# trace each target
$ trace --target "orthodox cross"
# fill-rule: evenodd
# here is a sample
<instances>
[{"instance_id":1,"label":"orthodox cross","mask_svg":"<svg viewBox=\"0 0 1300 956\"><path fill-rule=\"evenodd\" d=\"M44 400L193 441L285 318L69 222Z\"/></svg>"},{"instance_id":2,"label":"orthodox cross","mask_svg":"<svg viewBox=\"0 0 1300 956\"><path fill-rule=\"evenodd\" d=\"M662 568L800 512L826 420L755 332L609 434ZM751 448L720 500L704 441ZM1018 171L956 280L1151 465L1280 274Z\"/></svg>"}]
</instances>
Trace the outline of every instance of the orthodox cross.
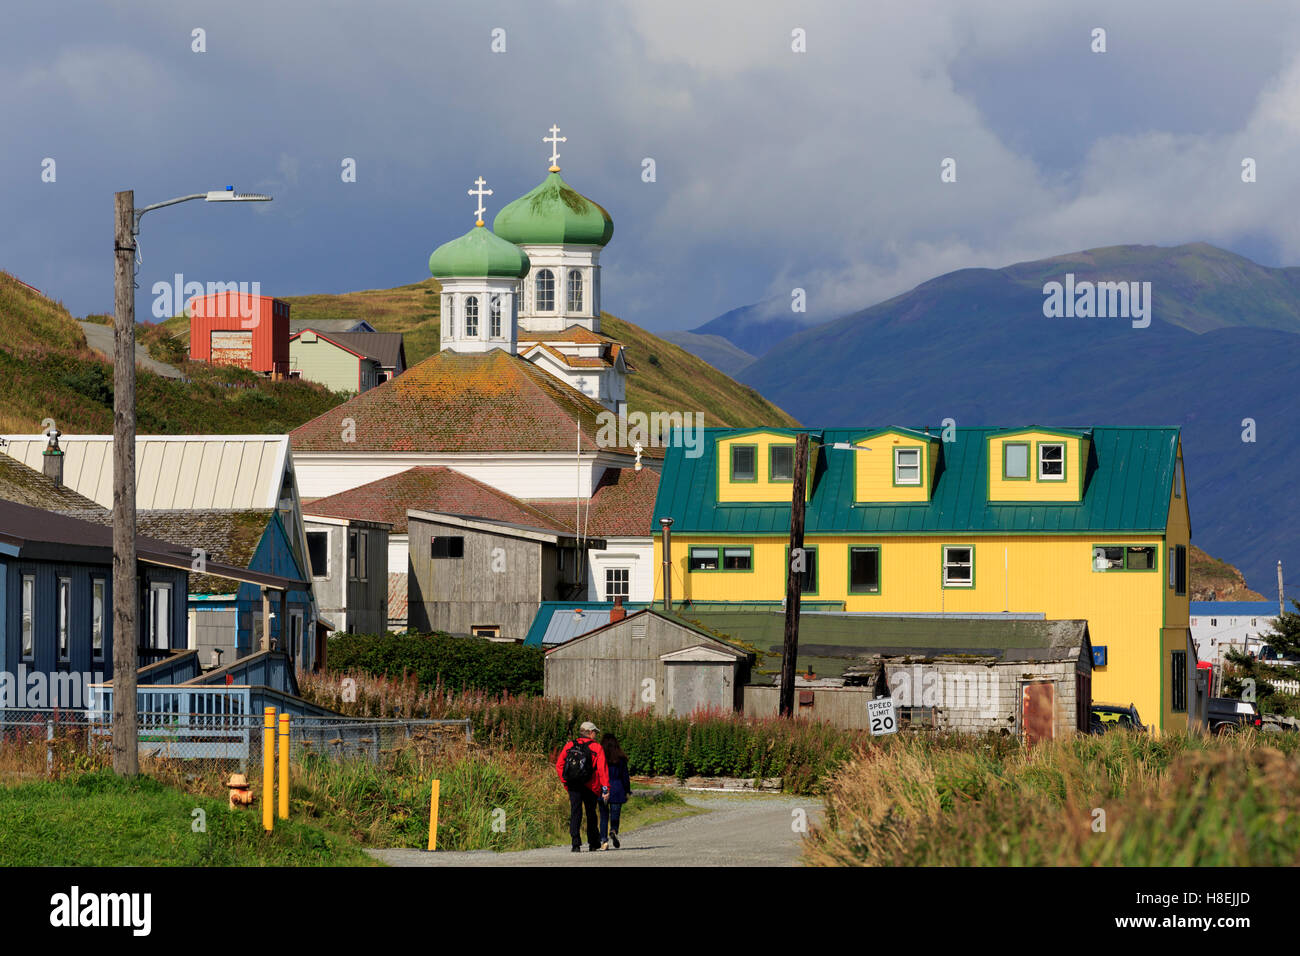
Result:
<instances>
[{"instance_id":1,"label":"orthodox cross","mask_svg":"<svg viewBox=\"0 0 1300 956\"><path fill-rule=\"evenodd\" d=\"M477 197L478 203L476 214L476 225L480 226L484 225L483 216L485 209L482 198L486 195L492 195L492 190L483 188L486 184L483 178L480 175L475 182L477 189L472 189L467 191L468 195Z\"/></svg>"},{"instance_id":2,"label":"orthodox cross","mask_svg":"<svg viewBox=\"0 0 1300 956\"><path fill-rule=\"evenodd\" d=\"M567 142L567 137L558 137L559 127L553 124L550 129L551 137L543 137L543 143L552 143L552 148L551 165L550 170L554 172L559 171L558 162L559 155L558 148L558 144L562 142Z\"/></svg>"}]
</instances>

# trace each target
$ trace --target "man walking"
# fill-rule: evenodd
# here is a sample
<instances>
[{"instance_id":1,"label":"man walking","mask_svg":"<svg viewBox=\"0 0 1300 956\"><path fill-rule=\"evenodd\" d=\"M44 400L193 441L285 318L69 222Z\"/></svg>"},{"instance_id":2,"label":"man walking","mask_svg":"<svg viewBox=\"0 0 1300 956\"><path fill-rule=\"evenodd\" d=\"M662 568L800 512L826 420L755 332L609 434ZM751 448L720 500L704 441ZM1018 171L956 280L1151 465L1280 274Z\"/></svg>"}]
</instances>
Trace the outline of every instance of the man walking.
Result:
<instances>
[{"instance_id":1,"label":"man walking","mask_svg":"<svg viewBox=\"0 0 1300 956\"><path fill-rule=\"evenodd\" d=\"M604 752L597 740L601 732L592 722L586 721L580 725L578 737L566 744L559 754L556 764L557 773L568 791L570 803L570 831L572 852L580 852L582 817L585 808L587 821L587 840L590 852L600 850L600 839L598 819L598 801L609 796L609 778Z\"/></svg>"}]
</instances>

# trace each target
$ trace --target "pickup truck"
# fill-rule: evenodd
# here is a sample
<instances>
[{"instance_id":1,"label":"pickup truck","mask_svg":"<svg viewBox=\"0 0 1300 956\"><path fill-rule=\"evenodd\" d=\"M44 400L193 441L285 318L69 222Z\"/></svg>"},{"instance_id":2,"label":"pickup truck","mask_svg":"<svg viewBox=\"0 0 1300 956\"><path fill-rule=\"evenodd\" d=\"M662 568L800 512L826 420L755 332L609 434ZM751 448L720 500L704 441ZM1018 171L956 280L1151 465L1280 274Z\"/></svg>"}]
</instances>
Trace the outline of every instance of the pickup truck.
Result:
<instances>
[{"instance_id":1,"label":"pickup truck","mask_svg":"<svg viewBox=\"0 0 1300 956\"><path fill-rule=\"evenodd\" d=\"M1207 715L1207 722L1210 732L1218 734L1230 733L1246 726L1262 727L1263 721L1253 703L1230 698L1213 697L1208 700Z\"/></svg>"}]
</instances>

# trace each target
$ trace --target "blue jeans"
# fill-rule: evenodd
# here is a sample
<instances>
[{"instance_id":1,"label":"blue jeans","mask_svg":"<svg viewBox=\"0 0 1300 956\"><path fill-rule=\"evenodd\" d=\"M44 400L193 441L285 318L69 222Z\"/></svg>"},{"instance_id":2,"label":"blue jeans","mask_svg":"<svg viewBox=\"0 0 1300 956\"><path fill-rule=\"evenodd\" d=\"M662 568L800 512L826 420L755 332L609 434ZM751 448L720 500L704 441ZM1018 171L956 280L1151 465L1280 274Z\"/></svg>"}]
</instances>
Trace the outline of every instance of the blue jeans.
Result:
<instances>
[{"instance_id":1,"label":"blue jeans","mask_svg":"<svg viewBox=\"0 0 1300 956\"><path fill-rule=\"evenodd\" d=\"M623 803L611 803L601 800L599 811L600 822L599 826L601 843L608 842L610 832L618 833L622 807Z\"/></svg>"}]
</instances>

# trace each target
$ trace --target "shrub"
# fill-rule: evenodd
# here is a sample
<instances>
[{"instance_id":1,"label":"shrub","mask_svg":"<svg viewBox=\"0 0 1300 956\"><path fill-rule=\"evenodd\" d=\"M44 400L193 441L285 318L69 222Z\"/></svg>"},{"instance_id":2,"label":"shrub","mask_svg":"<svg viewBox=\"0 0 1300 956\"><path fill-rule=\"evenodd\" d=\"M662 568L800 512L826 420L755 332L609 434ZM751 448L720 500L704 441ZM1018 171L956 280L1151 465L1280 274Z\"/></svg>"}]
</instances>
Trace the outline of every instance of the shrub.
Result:
<instances>
[{"instance_id":1,"label":"shrub","mask_svg":"<svg viewBox=\"0 0 1300 956\"><path fill-rule=\"evenodd\" d=\"M543 649L440 634L407 634L374 635L339 634L329 638L328 661L332 671L358 671L366 675L392 677L413 676L420 688L472 689L497 694L538 695L542 693Z\"/></svg>"}]
</instances>

